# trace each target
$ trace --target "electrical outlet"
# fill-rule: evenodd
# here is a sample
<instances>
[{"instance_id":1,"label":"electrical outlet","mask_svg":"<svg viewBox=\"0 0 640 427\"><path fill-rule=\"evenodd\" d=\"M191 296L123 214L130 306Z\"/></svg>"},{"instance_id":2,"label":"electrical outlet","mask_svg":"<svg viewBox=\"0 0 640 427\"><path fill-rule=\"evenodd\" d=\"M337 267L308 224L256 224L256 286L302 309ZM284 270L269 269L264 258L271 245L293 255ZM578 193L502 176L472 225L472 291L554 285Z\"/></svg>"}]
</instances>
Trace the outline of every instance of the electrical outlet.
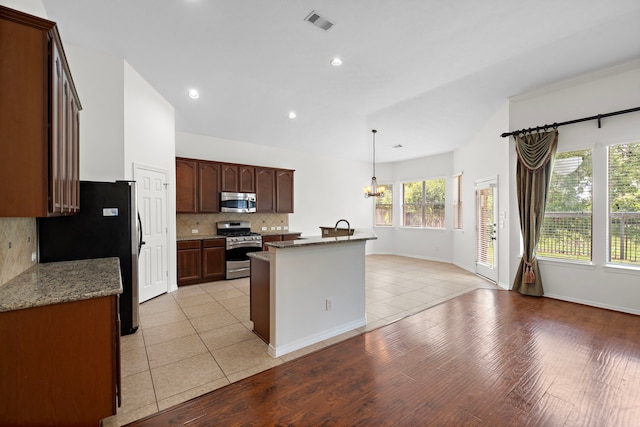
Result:
<instances>
[{"instance_id":1,"label":"electrical outlet","mask_svg":"<svg viewBox=\"0 0 640 427\"><path fill-rule=\"evenodd\" d=\"M290 228L288 226L284 226L283 228L284 230L288 230Z\"/></svg>"},{"instance_id":2,"label":"electrical outlet","mask_svg":"<svg viewBox=\"0 0 640 427\"><path fill-rule=\"evenodd\" d=\"M191 230L192 234L198 234L199 230L197 229L193 229Z\"/></svg>"},{"instance_id":3,"label":"electrical outlet","mask_svg":"<svg viewBox=\"0 0 640 427\"><path fill-rule=\"evenodd\" d=\"M331 311L333 307L333 302L332 298L327 298L325 302L326 307L326 311Z\"/></svg>"},{"instance_id":4,"label":"electrical outlet","mask_svg":"<svg viewBox=\"0 0 640 427\"><path fill-rule=\"evenodd\" d=\"M262 226L261 229L261 231L267 231L267 227L266 226Z\"/></svg>"},{"instance_id":5,"label":"electrical outlet","mask_svg":"<svg viewBox=\"0 0 640 427\"><path fill-rule=\"evenodd\" d=\"M278 230L282 230L282 227L281 226L277 226L276 229Z\"/></svg>"},{"instance_id":6,"label":"electrical outlet","mask_svg":"<svg viewBox=\"0 0 640 427\"><path fill-rule=\"evenodd\" d=\"M275 225L274 227L273 225L271 228L272 231L276 229Z\"/></svg>"},{"instance_id":7,"label":"electrical outlet","mask_svg":"<svg viewBox=\"0 0 640 427\"><path fill-rule=\"evenodd\" d=\"M32 262L35 262L37 258L37 254L36 252L32 252L31 259Z\"/></svg>"}]
</instances>

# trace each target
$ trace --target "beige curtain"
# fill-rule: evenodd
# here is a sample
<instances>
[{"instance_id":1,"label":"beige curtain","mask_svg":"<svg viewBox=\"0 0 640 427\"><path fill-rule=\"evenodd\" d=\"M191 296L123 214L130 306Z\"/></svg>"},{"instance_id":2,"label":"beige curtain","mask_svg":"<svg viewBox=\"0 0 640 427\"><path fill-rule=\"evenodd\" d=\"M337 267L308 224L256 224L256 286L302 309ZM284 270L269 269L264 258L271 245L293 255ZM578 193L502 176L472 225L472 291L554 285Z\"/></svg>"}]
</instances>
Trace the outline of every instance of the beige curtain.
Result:
<instances>
[{"instance_id":1,"label":"beige curtain","mask_svg":"<svg viewBox=\"0 0 640 427\"><path fill-rule=\"evenodd\" d=\"M555 130L551 132L533 133L515 136L518 159L516 177L517 194L519 209L520 223L524 249L522 258L514 280L512 289L526 295L543 296L543 288L536 257L536 250L545 213L547 195L557 146L558 132Z\"/></svg>"}]
</instances>

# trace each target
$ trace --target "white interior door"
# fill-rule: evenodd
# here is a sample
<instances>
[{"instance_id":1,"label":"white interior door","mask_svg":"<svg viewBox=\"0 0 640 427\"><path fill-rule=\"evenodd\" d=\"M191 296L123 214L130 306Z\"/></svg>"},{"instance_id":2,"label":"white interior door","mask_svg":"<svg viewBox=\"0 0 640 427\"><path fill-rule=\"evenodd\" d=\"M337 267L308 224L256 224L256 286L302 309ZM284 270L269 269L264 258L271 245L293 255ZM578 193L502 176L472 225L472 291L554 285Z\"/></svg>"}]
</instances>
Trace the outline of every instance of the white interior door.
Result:
<instances>
[{"instance_id":1,"label":"white interior door","mask_svg":"<svg viewBox=\"0 0 640 427\"><path fill-rule=\"evenodd\" d=\"M141 303L164 293L168 292L168 240L167 217L167 172L143 166L134 165L134 178L137 183L138 191L138 208L141 219L143 244L139 258L139 299Z\"/></svg>"},{"instance_id":2,"label":"white interior door","mask_svg":"<svg viewBox=\"0 0 640 427\"><path fill-rule=\"evenodd\" d=\"M497 194L497 179L490 179L476 182L476 230L477 240L476 273L492 281L497 283L498 237L498 217Z\"/></svg>"}]
</instances>

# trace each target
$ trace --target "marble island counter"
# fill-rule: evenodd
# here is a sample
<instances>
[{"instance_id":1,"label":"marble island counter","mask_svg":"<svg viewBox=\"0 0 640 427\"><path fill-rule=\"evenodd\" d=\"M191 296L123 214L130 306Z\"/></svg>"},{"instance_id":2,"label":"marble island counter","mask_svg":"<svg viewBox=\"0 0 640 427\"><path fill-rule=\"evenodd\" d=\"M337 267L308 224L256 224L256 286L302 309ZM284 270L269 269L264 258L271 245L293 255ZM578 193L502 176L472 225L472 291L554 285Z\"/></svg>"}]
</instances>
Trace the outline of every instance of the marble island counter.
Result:
<instances>
[{"instance_id":1,"label":"marble island counter","mask_svg":"<svg viewBox=\"0 0 640 427\"><path fill-rule=\"evenodd\" d=\"M119 258L109 258L36 264L10 281L0 287L0 313L15 310L89 299L118 294L122 293L123 289L121 280Z\"/></svg>"},{"instance_id":2,"label":"marble island counter","mask_svg":"<svg viewBox=\"0 0 640 427\"><path fill-rule=\"evenodd\" d=\"M270 242L265 244L269 252L255 252L251 254L250 311L255 333L268 343L270 356L277 357L357 328L366 325L365 294L365 242L378 238L372 231L356 230L352 236L325 237L315 236L289 241Z\"/></svg>"}]
</instances>

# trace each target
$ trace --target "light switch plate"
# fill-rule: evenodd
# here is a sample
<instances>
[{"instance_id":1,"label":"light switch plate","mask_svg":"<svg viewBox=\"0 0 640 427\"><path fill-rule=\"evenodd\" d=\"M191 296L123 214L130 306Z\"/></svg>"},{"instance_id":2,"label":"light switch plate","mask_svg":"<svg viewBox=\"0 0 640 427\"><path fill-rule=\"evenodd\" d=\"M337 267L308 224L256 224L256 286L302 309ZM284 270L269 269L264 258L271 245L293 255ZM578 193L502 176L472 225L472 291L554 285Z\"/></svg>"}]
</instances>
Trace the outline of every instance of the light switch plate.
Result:
<instances>
[{"instance_id":1,"label":"light switch plate","mask_svg":"<svg viewBox=\"0 0 640 427\"><path fill-rule=\"evenodd\" d=\"M266 226L262 226L261 229L261 231L267 231L267 227Z\"/></svg>"},{"instance_id":2,"label":"light switch plate","mask_svg":"<svg viewBox=\"0 0 640 427\"><path fill-rule=\"evenodd\" d=\"M192 234L196 234L200 231L197 229L193 229L191 230Z\"/></svg>"}]
</instances>

